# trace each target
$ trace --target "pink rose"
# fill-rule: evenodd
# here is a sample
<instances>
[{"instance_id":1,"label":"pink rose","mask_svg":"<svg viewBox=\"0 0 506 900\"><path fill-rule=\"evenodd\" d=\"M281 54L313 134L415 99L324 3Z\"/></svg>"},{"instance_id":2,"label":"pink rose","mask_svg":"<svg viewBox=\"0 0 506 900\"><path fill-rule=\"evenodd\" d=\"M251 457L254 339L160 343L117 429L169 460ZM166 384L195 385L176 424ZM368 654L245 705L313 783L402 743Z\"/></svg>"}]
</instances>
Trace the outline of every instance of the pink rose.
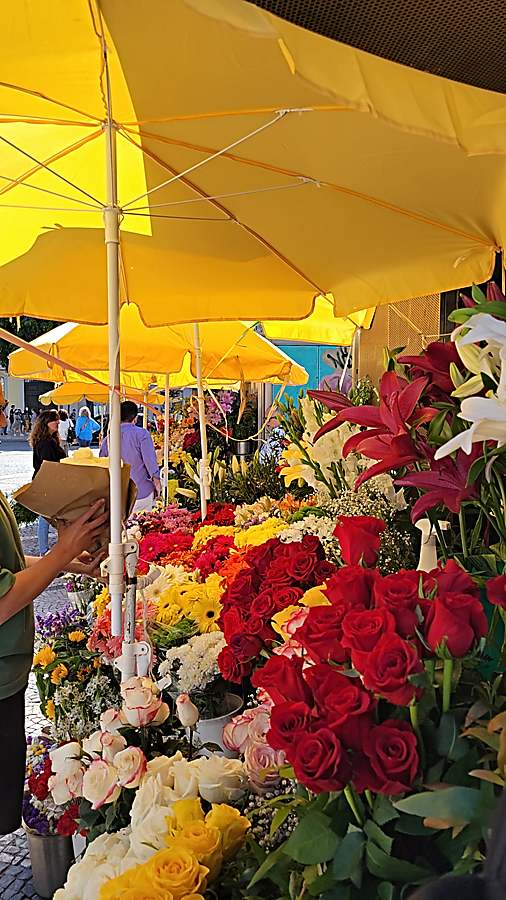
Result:
<instances>
[{"instance_id":1,"label":"pink rose","mask_svg":"<svg viewBox=\"0 0 506 900\"><path fill-rule=\"evenodd\" d=\"M237 716L229 723L225 726L223 734L223 742L226 748L231 751L243 754L251 742L261 740L266 733L269 727L270 711L264 704L257 707L245 710L244 713Z\"/></svg>"},{"instance_id":2,"label":"pink rose","mask_svg":"<svg viewBox=\"0 0 506 900\"><path fill-rule=\"evenodd\" d=\"M93 810L95 810L106 804L115 802L118 798L121 792L121 787L118 783L118 771L115 766L102 760L98 759L93 761L85 773L83 779L82 796L90 802Z\"/></svg>"},{"instance_id":3,"label":"pink rose","mask_svg":"<svg viewBox=\"0 0 506 900\"><path fill-rule=\"evenodd\" d=\"M286 759L283 751L272 749L264 739L263 741L250 742L245 752L244 767L252 791L261 796L266 794L279 784L280 779L279 768L285 764Z\"/></svg>"},{"instance_id":4,"label":"pink rose","mask_svg":"<svg viewBox=\"0 0 506 900\"><path fill-rule=\"evenodd\" d=\"M132 677L121 685L121 693L124 701L121 712L121 717L124 724L128 724L134 727L143 727L149 725L160 725L169 717L169 708L161 699L158 689L151 679L144 677Z\"/></svg>"},{"instance_id":5,"label":"pink rose","mask_svg":"<svg viewBox=\"0 0 506 900\"><path fill-rule=\"evenodd\" d=\"M79 769L66 775L61 773L50 776L48 780L48 787L51 793L54 803L58 805L66 803L82 796L83 776L84 769L81 765Z\"/></svg>"},{"instance_id":6,"label":"pink rose","mask_svg":"<svg viewBox=\"0 0 506 900\"><path fill-rule=\"evenodd\" d=\"M137 788L146 770L146 758L142 750L136 747L129 747L118 752L114 758L114 765L118 772L117 779L120 786L127 788Z\"/></svg>"},{"instance_id":7,"label":"pink rose","mask_svg":"<svg viewBox=\"0 0 506 900\"><path fill-rule=\"evenodd\" d=\"M107 762L112 763L116 754L125 748L127 744L126 739L120 733L104 731L96 731L89 737L83 740L83 751L94 759L102 757Z\"/></svg>"}]
</instances>

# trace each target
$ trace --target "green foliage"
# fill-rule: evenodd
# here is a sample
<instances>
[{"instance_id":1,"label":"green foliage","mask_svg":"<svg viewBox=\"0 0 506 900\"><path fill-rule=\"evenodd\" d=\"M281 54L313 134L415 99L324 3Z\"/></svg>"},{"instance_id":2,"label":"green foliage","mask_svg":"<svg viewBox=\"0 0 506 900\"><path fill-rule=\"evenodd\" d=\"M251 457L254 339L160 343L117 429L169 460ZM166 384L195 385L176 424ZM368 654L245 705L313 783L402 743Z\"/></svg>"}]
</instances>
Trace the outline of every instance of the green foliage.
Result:
<instances>
[{"instance_id":1,"label":"green foliage","mask_svg":"<svg viewBox=\"0 0 506 900\"><path fill-rule=\"evenodd\" d=\"M372 381L368 375L363 378L358 380L357 384L349 391L349 398L354 406L372 405L376 403L378 397L377 392Z\"/></svg>"},{"instance_id":2,"label":"green foliage","mask_svg":"<svg viewBox=\"0 0 506 900\"><path fill-rule=\"evenodd\" d=\"M18 525L19 526L30 524L34 523L37 519L37 515L12 499L10 501L10 505Z\"/></svg>"},{"instance_id":3,"label":"green foliage","mask_svg":"<svg viewBox=\"0 0 506 900\"><path fill-rule=\"evenodd\" d=\"M18 320L9 318L0 318L0 327L18 336L27 341L31 341L58 325L58 322L49 320L42 320L34 318L21 318L18 328ZM16 349L16 345L11 344L4 340L0 340L0 366L7 367L8 355Z\"/></svg>"}]
</instances>

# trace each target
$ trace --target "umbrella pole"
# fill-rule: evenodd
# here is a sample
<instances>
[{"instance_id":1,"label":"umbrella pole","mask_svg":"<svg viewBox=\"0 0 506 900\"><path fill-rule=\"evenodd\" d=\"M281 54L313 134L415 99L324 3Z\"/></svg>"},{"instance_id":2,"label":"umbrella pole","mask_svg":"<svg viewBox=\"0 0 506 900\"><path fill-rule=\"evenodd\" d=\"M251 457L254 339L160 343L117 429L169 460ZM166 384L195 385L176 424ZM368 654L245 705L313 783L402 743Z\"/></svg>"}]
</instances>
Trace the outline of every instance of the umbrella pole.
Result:
<instances>
[{"instance_id":1,"label":"umbrella pole","mask_svg":"<svg viewBox=\"0 0 506 900\"><path fill-rule=\"evenodd\" d=\"M169 437L170 405L170 375L166 373L165 380L165 392L164 415L164 456L163 460L164 488L164 500L166 506L168 503L168 479L169 457Z\"/></svg>"},{"instance_id":2,"label":"umbrella pole","mask_svg":"<svg viewBox=\"0 0 506 900\"><path fill-rule=\"evenodd\" d=\"M110 538L108 567L109 573L109 587L111 598L111 631L113 636L121 636L123 632L122 621L122 610L124 586L124 555L122 543L121 464L120 391L119 266L119 229L120 213L117 203L116 162L116 130L112 119L110 102L106 127L106 144L107 206L104 211L105 239L107 259L108 331L109 374L110 392L109 398L110 412L108 443L110 487ZM127 636L125 627L125 640L133 641L133 635Z\"/></svg>"},{"instance_id":3,"label":"umbrella pole","mask_svg":"<svg viewBox=\"0 0 506 900\"><path fill-rule=\"evenodd\" d=\"M199 465L199 484L201 507L201 517L203 521L207 515L207 502L209 498L209 489L207 463L208 452L205 410L205 403L202 376L202 358L199 326L196 322L193 326L194 332L195 365L196 369L198 407L199 415L199 422L201 445L201 459Z\"/></svg>"},{"instance_id":4,"label":"umbrella pole","mask_svg":"<svg viewBox=\"0 0 506 900\"><path fill-rule=\"evenodd\" d=\"M357 327L352 340L352 346L351 350L352 356L352 386L356 387L359 379L360 359L360 348L361 328Z\"/></svg>"},{"instance_id":5,"label":"umbrella pole","mask_svg":"<svg viewBox=\"0 0 506 900\"><path fill-rule=\"evenodd\" d=\"M143 428L147 430L148 420L148 413L147 404L148 396L146 392L145 391L143 399L144 400L143 413Z\"/></svg>"}]
</instances>

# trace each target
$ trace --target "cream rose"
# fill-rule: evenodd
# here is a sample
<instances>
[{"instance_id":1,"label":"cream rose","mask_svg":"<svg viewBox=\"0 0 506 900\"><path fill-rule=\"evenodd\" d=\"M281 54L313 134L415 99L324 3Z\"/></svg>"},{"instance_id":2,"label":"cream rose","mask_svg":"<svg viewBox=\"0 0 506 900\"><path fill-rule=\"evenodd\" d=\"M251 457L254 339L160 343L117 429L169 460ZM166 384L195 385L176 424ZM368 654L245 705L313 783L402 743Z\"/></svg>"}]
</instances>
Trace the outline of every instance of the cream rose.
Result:
<instances>
[{"instance_id":1,"label":"cream rose","mask_svg":"<svg viewBox=\"0 0 506 900\"><path fill-rule=\"evenodd\" d=\"M212 755L208 758L201 758L195 761L198 765L198 787L201 797L211 803L234 803L243 795L247 782L242 761L216 755Z\"/></svg>"},{"instance_id":2,"label":"cream rose","mask_svg":"<svg viewBox=\"0 0 506 900\"><path fill-rule=\"evenodd\" d=\"M149 678L136 676L129 679L121 685L121 693L124 701L121 712L121 718L123 722L134 727L143 727L147 725L160 725L169 717L169 707L161 700L158 689L153 681Z\"/></svg>"},{"instance_id":3,"label":"cream rose","mask_svg":"<svg viewBox=\"0 0 506 900\"><path fill-rule=\"evenodd\" d=\"M58 774L52 775L48 780L48 786L55 804L63 804L82 796L82 790L84 769L81 765L78 770L68 775Z\"/></svg>"},{"instance_id":4,"label":"cream rose","mask_svg":"<svg viewBox=\"0 0 506 900\"><path fill-rule=\"evenodd\" d=\"M197 707L192 702L188 693L181 693L176 700L176 709L179 720L184 727L192 727L199 721L199 712Z\"/></svg>"},{"instance_id":5,"label":"cream rose","mask_svg":"<svg viewBox=\"0 0 506 900\"><path fill-rule=\"evenodd\" d=\"M173 764L174 787L174 793L178 799L197 798L199 791L199 770L200 760L195 760L189 763L185 758Z\"/></svg>"},{"instance_id":6,"label":"cream rose","mask_svg":"<svg viewBox=\"0 0 506 900\"><path fill-rule=\"evenodd\" d=\"M76 772L81 769L82 765L80 760L81 754L81 745L76 741L72 741L50 752L51 765L53 773L67 775Z\"/></svg>"},{"instance_id":7,"label":"cream rose","mask_svg":"<svg viewBox=\"0 0 506 900\"><path fill-rule=\"evenodd\" d=\"M118 771L112 764L102 760L98 759L93 761L85 773L83 779L83 797L91 803L94 811L107 803L112 803L120 796L121 788L118 783Z\"/></svg>"},{"instance_id":8,"label":"cream rose","mask_svg":"<svg viewBox=\"0 0 506 900\"><path fill-rule=\"evenodd\" d=\"M117 732L100 731L96 731L83 741L83 751L93 758L100 758L100 756L107 762L113 762L115 756L126 747L127 743L125 738Z\"/></svg>"},{"instance_id":9,"label":"cream rose","mask_svg":"<svg viewBox=\"0 0 506 900\"><path fill-rule=\"evenodd\" d=\"M175 763L183 759L182 753L178 750L172 757L160 756L148 761L145 774L143 781L153 777L159 777L164 786L174 788L174 780L173 767Z\"/></svg>"},{"instance_id":10,"label":"cream rose","mask_svg":"<svg viewBox=\"0 0 506 900\"><path fill-rule=\"evenodd\" d=\"M114 766L117 770L118 774L118 782L122 787L129 788L137 788L146 769L146 758L142 750L136 747L128 747L115 754L113 762Z\"/></svg>"},{"instance_id":11,"label":"cream rose","mask_svg":"<svg viewBox=\"0 0 506 900\"><path fill-rule=\"evenodd\" d=\"M101 714L100 721L101 730L111 732L113 733L118 731L123 725L121 718L120 712L114 708L110 708Z\"/></svg>"},{"instance_id":12,"label":"cream rose","mask_svg":"<svg viewBox=\"0 0 506 900\"><path fill-rule=\"evenodd\" d=\"M65 887L57 892L58 900L96 900L100 895L100 888L107 881L118 876L122 871L122 866L130 844L129 832L125 829L117 833L100 835L90 844L81 860L73 865L69 871Z\"/></svg>"}]
</instances>

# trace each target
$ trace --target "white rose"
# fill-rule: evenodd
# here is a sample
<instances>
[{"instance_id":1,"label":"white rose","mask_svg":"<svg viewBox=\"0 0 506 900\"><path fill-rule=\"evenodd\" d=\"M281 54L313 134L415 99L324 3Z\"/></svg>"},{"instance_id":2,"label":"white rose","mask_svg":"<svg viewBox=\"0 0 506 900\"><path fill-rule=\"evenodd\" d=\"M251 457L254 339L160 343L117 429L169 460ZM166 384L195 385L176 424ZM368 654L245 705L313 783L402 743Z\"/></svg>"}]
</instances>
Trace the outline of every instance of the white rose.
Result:
<instances>
[{"instance_id":1,"label":"white rose","mask_svg":"<svg viewBox=\"0 0 506 900\"><path fill-rule=\"evenodd\" d=\"M100 726L103 731L108 731L113 733L118 731L123 725L119 711L113 708L110 708L102 713L100 720Z\"/></svg>"},{"instance_id":2,"label":"white rose","mask_svg":"<svg viewBox=\"0 0 506 900\"><path fill-rule=\"evenodd\" d=\"M156 685L150 678L134 676L126 681L121 686L121 693L124 701L121 712L121 718L124 724L128 724L134 727L143 727L149 725L160 725L169 717L169 708L161 699Z\"/></svg>"},{"instance_id":3,"label":"white rose","mask_svg":"<svg viewBox=\"0 0 506 900\"><path fill-rule=\"evenodd\" d=\"M179 798L173 790L168 787L164 787L159 777L152 777L147 780L144 779L135 794L130 816L132 831L135 831L150 814L154 808L161 806L170 807L173 802Z\"/></svg>"},{"instance_id":4,"label":"white rose","mask_svg":"<svg viewBox=\"0 0 506 900\"><path fill-rule=\"evenodd\" d=\"M113 762L115 755L125 748L127 744L126 739L117 732L101 731L95 731L92 735L83 741L83 750L94 759L102 757L106 762Z\"/></svg>"},{"instance_id":5,"label":"white rose","mask_svg":"<svg viewBox=\"0 0 506 900\"><path fill-rule=\"evenodd\" d=\"M107 834L99 835L87 849L81 860L73 865L69 870L65 887L57 892L58 900L98 900L102 884L120 874L122 864L129 847L130 841L128 828L111 835Z\"/></svg>"},{"instance_id":6,"label":"white rose","mask_svg":"<svg viewBox=\"0 0 506 900\"><path fill-rule=\"evenodd\" d=\"M84 768L81 766L79 770L68 775L57 774L52 776L48 779L48 786L54 801L57 805L66 803L78 797L82 797L82 791Z\"/></svg>"},{"instance_id":7,"label":"white rose","mask_svg":"<svg viewBox=\"0 0 506 900\"><path fill-rule=\"evenodd\" d=\"M102 750L102 745L101 741L102 731L97 730L83 740L82 746L84 752L93 758L99 758Z\"/></svg>"},{"instance_id":8,"label":"white rose","mask_svg":"<svg viewBox=\"0 0 506 900\"><path fill-rule=\"evenodd\" d=\"M178 750L172 757L162 756L156 757L148 761L145 775L143 781L150 777L159 777L163 786L174 788L174 780L173 767L176 762L183 759L182 753Z\"/></svg>"},{"instance_id":9,"label":"white rose","mask_svg":"<svg viewBox=\"0 0 506 900\"><path fill-rule=\"evenodd\" d=\"M199 721L199 713L198 709L192 701L187 693L181 693L176 700L176 709L179 720L184 727L192 727Z\"/></svg>"},{"instance_id":10,"label":"white rose","mask_svg":"<svg viewBox=\"0 0 506 900\"><path fill-rule=\"evenodd\" d=\"M115 754L113 762L118 774L118 782L122 787L129 788L137 788L146 769L146 758L142 750L136 747L128 747Z\"/></svg>"},{"instance_id":11,"label":"white rose","mask_svg":"<svg viewBox=\"0 0 506 900\"><path fill-rule=\"evenodd\" d=\"M81 755L81 745L76 740L65 744L50 752L50 756L53 773L66 775L78 771L81 767L80 757Z\"/></svg>"},{"instance_id":12,"label":"white rose","mask_svg":"<svg viewBox=\"0 0 506 900\"><path fill-rule=\"evenodd\" d=\"M198 760L198 787L201 797L211 803L235 803L243 794L247 784L247 780L242 762L213 754L208 758L202 758Z\"/></svg>"},{"instance_id":13,"label":"white rose","mask_svg":"<svg viewBox=\"0 0 506 900\"><path fill-rule=\"evenodd\" d=\"M111 764L103 760L94 760L84 774L83 783L83 797L91 803L94 810L98 809L105 804L114 802L119 796L121 792L121 788L118 784L118 773L116 768Z\"/></svg>"},{"instance_id":14,"label":"white rose","mask_svg":"<svg viewBox=\"0 0 506 900\"><path fill-rule=\"evenodd\" d=\"M130 845L131 851L140 861L145 862L158 850L166 848L165 840L167 832L167 825L166 818L171 815L172 811L171 805L159 805L159 801L157 805L153 806L148 813L136 827L132 829Z\"/></svg>"},{"instance_id":15,"label":"white rose","mask_svg":"<svg viewBox=\"0 0 506 900\"><path fill-rule=\"evenodd\" d=\"M178 799L190 798L194 798L198 797L199 791L199 767L201 760L195 760L189 763L186 759L182 759L178 762L174 763L173 767L174 785L174 792Z\"/></svg>"}]
</instances>

